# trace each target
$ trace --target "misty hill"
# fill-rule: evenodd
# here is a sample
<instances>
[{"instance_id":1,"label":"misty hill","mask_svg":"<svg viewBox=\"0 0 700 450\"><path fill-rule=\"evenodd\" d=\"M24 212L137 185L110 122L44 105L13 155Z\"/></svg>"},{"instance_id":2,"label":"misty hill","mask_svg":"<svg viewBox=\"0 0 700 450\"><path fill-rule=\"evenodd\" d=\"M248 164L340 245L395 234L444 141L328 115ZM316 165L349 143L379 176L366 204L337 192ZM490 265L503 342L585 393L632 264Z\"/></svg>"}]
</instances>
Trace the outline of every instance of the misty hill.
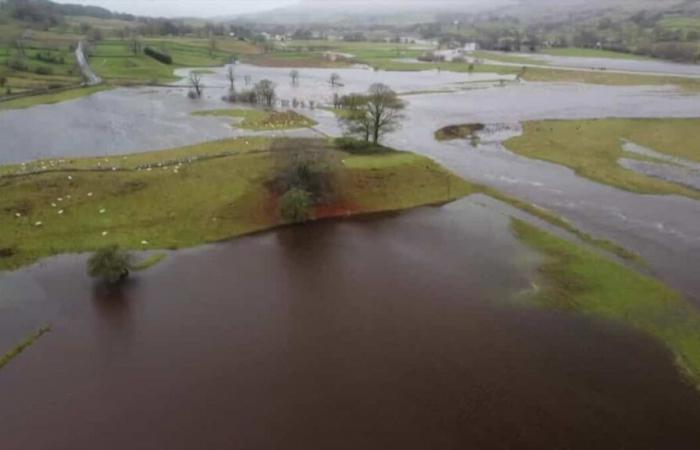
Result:
<instances>
[{"instance_id":1,"label":"misty hill","mask_svg":"<svg viewBox=\"0 0 700 450\"><path fill-rule=\"evenodd\" d=\"M540 22L559 21L570 16L586 16L603 13L628 15L638 11L668 10L683 4L699 4L698 0L494 0L439 0L435 1L419 0L406 1L394 0L378 0L374 1L362 0L302 0L298 4L262 13L240 16L244 19L259 23L294 24L322 23L329 24L361 24L365 25L380 24L400 25L430 22L454 15L460 18L479 15L504 16L515 17L526 21L535 20Z\"/></svg>"}]
</instances>

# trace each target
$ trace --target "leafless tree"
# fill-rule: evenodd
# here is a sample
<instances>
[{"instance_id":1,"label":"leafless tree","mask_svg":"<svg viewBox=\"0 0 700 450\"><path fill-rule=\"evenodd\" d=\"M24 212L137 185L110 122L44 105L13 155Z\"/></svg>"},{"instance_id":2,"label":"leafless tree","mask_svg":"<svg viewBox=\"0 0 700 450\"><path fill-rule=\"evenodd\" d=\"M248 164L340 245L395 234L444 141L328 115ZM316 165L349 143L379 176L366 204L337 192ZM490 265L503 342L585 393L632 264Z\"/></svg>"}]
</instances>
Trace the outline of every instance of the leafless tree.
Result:
<instances>
[{"instance_id":1,"label":"leafless tree","mask_svg":"<svg viewBox=\"0 0 700 450\"><path fill-rule=\"evenodd\" d=\"M297 85L298 83L299 77L300 75L298 70L294 69L289 73L293 85Z\"/></svg>"},{"instance_id":2,"label":"leafless tree","mask_svg":"<svg viewBox=\"0 0 700 450\"><path fill-rule=\"evenodd\" d=\"M129 49L134 55L138 55L142 50L142 45L138 37L133 37L129 42Z\"/></svg>"},{"instance_id":3,"label":"leafless tree","mask_svg":"<svg viewBox=\"0 0 700 450\"><path fill-rule=\"evenodd\" d=\"M405 104L394 91L384 84L379 83L372 85L366 95L358 95L352 96L352 101L346 100L346 108L340 118L342 124L350 134L358 135L376 145L385 134L398 128L403 118L402 110L405 108Z\"/></svg>"},{"instance_id":4,"label":"leafless tree","mask_svg":"<svg viewBox=\"0 0 700 450\"><path fill-rule=\"evenodd\" d=\"M193 93L195 98L200 98L202 94L204 87L201 81L201 76L197 71L192 71L189 75L189 81L191 89L190 93Z\"/></svg>"},{"instance_id":5,"label":"leafless tree","mask_svg":"<svg viewBox=\"0 0 700 450\"><path fill-rule=\"evenodd\" d=\"M265 79L258 82L255 86L255 91L260 102L262 102L265 106L270 107L274 106L276 98L275 84L269 80Z\"/></svg>"},{"instance_id":6,"label":"leafless tree","mask_svg":"<svg viewBox=\"0 0 700 450\"><path fill-rule=\"evenodd\" d=\"M339 74L337 73L332 73L329 81L332 87L333 86L338 86L340 83L341 78Z\"/></svg>"},{"instance_id":7,"label":"leafless tree","mask_svg":"<svg viewBox=\"0 0 700 450\"><path fill-rule=\"evenodd\" d=\"M231 92L235 92L235 72L234 67L231 63L229 66L228 64L226 76L229 82L229 89Z\"/></svg>"}]
</instances>

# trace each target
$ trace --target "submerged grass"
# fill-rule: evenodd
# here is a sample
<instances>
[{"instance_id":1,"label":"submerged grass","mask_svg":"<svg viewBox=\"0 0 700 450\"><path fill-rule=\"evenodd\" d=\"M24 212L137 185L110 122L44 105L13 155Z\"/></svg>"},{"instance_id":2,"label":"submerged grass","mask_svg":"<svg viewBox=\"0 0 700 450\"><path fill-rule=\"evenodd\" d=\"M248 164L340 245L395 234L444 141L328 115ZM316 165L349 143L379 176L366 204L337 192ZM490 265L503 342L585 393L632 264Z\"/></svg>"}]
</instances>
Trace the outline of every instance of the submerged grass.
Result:
<instances>
[{"instance_id":1,"label":"submerged grass","mask_svg":"<svg viewBox=\"0 0 700 450\"><path fill-rule=\"evenodd\" d=\"M517 219L512 219L512 228L517 237L527 245L543 254L545 259L538 270L544 285L532 294L536 302L545 307L574 311L618 322L636 328L660 341L674 354L676 363L694 385L700 388L700 314L677 293L656 279L643 275L576 245L557 237Z\"/></svg>"},{"instance_id":2,"label":"submerged grass","mask_svg":"<svg viewBox=\"0 0 700 450\"><path fill-rule=\"evenodd\" d=\"M41 336L50 331L50 326L46 326L41 328L37 331L22 341L12 349L3 355L0 359L0 370L6 365L14 358L36 342Z\"/></svg>"},{"instance_id":3,"label":"submerged grass","mask_svg":"<svg viewBox=\"0 0 700 450\"><path fill-rule=\"evenodd\" d=\"M236 124L236 127L258 131L282 130L304 128L315 126L316 122L301 114L291 111L267 111L252 109L219 109L217 110L211 110L194 112L193 115L200 116L232 117L242 119L241 122Z\"/></svg>"},{"instance_id":4,"label":"submerged grass","mask_svg":"<svg viewBox=\"0 0 700 450\"><path fill-rule=\"evenodd\" d=\"M483 186L479 186L483 193L493 198L508 204L541 220L547 223L570 233L582 241L587 244L616 256L621 259L639 264L645 264L640 255L630 251L619 245L609 240L597 238L580 230L563 218L556 214L548 210L508 195L489 187Z\"/></svg>"},{"instance_id":5,"label":"submerged grass","mask_svg":"<svg viewBox=\"0 0 700 450\"><path fill-rule=\"evenodd\" d=\"M502 75L520 75L523 80L534 82L558 82L621 86L675 86L684 91L691 92L700 92L700 79L669 76L618 73L602 70L598 71L554 68L528 67L523 71L522 67L490 64L478 64L472 68L474 73L492 73ZM457 62L434 63L428 63L405 62L382 58L362 61L376 69L392 71L421 71L439 69L444 71L461 72L472 72L469 64Z\"/></svg>"},{"instance_id":6,"label":"submerged grass","mask_svg":"<svg viewBox=\"0 0 700 450\"><path fill-rule=\"evenodd\" d=\"M302 139L240 138L220 141L169 150L117 157L46 161L0 169L0 270L10 270L33 262L43 257L63 253L92 251L108 245L137 250L174 249L219 241L283 224L276 207L276 200L267 188L276 175L276 157L291 150L322 149L328 155L344 162L338 172L337 201L322 206L316 217L331 217L407 208L450 201L472 193L472 186L425 157L405 152L384 151L371 155L352 155L337 148L329 139Z\"/></svg>"},{"instance_id":7,"label":"submerged grass","mask_svg":"<svg viewBox=\"0 0 700 450\"><path fill-rule=\"evenodd\" d=\"M157 253L150 256L144 260L136 264L131 267L134 271L142 271L146 270L155 266L167 258L167 253Z\"/></svg>"},{"instance_id":8,"label":"submerged grass","mask_svg":"<svg viewBox=\"0 0 700 450\"><path fill-rule=\"evenodd\" d=\"M643 194L680 195L700 200L700 192L685 186L641 174L624 168L617 163L620 158L635 158L635 155L625 152L622 147L623 139L645 146L659 152L700 162L700 149L698 145L698 129L700 129L700 119L602 119L600 120L540 121L525 123L523 134L504 143L509 150L524 156L547 161L567 166L581 176L622 189Z\"/></svg>"},{"instance_id":9,"label":"submerged grass","mask_svg":"<svg viewBox=\"0 0 700 450\"><path fill-rule=\"evenodd\" d=\"M464 124L447 126L440 129L435 132L435 139L439 141L445 141L470 138L476 133L484 129L484 125L479 123L473 123L471 124Z\"/></svg>"}]
</instances>

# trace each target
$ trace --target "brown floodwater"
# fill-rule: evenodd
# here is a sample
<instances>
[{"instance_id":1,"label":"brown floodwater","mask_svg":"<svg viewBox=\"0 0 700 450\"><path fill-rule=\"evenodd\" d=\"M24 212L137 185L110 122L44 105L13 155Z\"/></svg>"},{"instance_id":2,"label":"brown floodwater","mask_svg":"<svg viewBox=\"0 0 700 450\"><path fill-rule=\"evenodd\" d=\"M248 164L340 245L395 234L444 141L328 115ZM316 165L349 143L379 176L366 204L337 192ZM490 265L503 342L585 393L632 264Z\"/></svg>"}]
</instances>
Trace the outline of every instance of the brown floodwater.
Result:
<instances>
[{"instance_id":1,"label":"brown floodwater","mask_svg":"<svg viewBox=\"0 0 700 450\"><path fill-rule=\"evenodd\" d=\"M469 199L440 208L422 209L399 215L320 223L264 233L217 245L175 253L159 266L136 276L118 292L97 287L84 275L84 256L62 256L19 272L0 275L0 343L4 348L48 321L54 329L0 371L0 446L3 450L160 449L552 449L700 449L700 396L680 378L667 352L653 341L621 327L571 314L526 307L512 296L529 286L537 258L508 233L508 216Z\"/></svg>"}]
</instances>

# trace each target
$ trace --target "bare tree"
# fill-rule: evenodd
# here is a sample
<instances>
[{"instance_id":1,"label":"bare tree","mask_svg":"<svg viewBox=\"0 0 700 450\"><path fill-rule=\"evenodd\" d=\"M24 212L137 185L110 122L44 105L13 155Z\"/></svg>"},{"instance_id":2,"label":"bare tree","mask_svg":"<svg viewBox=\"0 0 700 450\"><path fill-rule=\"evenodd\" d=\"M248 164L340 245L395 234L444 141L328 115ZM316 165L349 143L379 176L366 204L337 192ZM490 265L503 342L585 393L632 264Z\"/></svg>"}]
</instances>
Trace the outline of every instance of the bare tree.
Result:
<instances>
[{"instance_id":1,"label":"bare tree","mask_svg":"<svg viewBox=\"0 0 700 450\"><path fill-rule=\"evenodd\" d=\"M217 42L216 38L212 37L209 40L209 55L213 57L213 53L217 50Z\"/></svg>"},{"instance_id":2,"label":"bare tree","mask_svg":"<svg viewBox=\"0 0 700 450\"><path fill-rule=\"evenodd\" d=\"M297 85L298 83L299 77L300 75L298 70L294 69L289 73L293 85Z\"/></svg>"},{"instance_id":3,"label":"bare tree","mask_svg":"<svg viewBox=\"0 0 700 450\"><path fill-rule=\"evenodd\" d=\"M252 81L252 77L250 75L246 75L245 74L244 79L246 86L250 85Z\"/></svg>"},{"instance_id":4,"label":"bare tree","mask_svg":"<svg viewBox=\"0 0 700 450\"><path fill-rule=\"evenodd\" d=\"M229 91L234 92L235 92L235 72L234 67L231 63L229 66L228 64L226 76L229 82Z\"/></svg>"},{"instance_id":5,"label":"bare tree","mask_svg":"<svg viewBox=\"0 0 700 450\"><path fill-rule=\"evenodd\" d=\"M267 107L273 107L276 97L275 84L269 80L265 79L258 82L255 86L255 91L259 100Z\"/></svg>"},{"instance_id":6,"label":"bare tree","mask_svg":"<svg viewBox=\"0 0 700 450\"><path fill-rule=\"evenodd\" d=\"M339 74L337 73L332 73L329 80L331 86L338 86L340 83L341 78Z\"/></svg>"},{"instance_id":7,"label":"bare tree","mask_svg":"<svg viewBox=\"0 0 700 450\"><path fill-rule=\"evenodd\" d=\"M192 71L189 75L189 81L191 89L190 92L191 96L195 98L200 98L202 94L204 87L201 81L201 76L197 71Z\"/></svg>"},{"instance_id":8,"label":"bare tree","mask_svg":"<svg viewBox=\"0 0 700 450\"><path fill-rule=\"evenodd\" d=\"M398 128L403 118L402 111L405 107L405 104L394 91L384 84L378 83L371 86L367 94L362 96L352 96L351 100L347 99L344 103L346 107L344 112L340 117L341 123L350 134L360 136L376 145L385 134Z\"/></svg>"},{"instance_id":9,"label":"bare tree","mask_svg":"<svg viewBox=\"0 0 700 450\"><path fill-rule=\"evenodd\" d=\"M138 37L133 37L129 42L129 49L134 55L138 55L142 50L142 45Z\"/></svg>"}]
</instances>

